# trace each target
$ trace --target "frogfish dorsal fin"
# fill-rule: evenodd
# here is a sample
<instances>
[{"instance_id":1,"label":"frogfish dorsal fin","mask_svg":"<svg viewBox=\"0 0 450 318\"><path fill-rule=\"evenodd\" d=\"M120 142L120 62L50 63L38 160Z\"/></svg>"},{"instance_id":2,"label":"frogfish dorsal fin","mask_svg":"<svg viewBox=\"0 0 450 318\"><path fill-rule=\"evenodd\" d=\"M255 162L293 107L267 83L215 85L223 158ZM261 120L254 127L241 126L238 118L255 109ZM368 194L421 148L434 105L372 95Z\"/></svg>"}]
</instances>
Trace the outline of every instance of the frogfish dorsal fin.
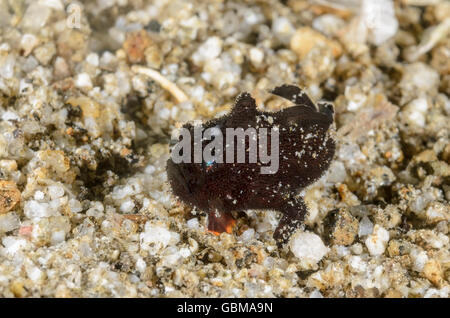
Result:
<instances>
[{"instance_id":1,"label":"frogfish dorsal fin","mask_svg":"<svg viewBox=\"0 0 450 318\"><path fill-rule=\"evenodd\" d=\"M284 84L284 85L276 87L275 89L270 92L273 94L279 96L292 102L297 105L305 106L317 111L317 107L315 105L306 93L300 88L296 86Z\"/></svg>"}]
</instances>

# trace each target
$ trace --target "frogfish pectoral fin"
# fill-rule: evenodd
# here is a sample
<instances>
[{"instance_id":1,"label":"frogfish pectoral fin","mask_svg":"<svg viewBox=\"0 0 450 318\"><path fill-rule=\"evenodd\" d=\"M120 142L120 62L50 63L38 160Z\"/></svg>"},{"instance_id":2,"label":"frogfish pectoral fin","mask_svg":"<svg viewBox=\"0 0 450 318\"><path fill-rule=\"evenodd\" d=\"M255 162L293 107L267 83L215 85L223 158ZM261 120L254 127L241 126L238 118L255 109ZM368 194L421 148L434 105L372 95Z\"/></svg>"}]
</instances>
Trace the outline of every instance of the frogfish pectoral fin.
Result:
<instances>
[{"instance_id":1,"label":"frogfish pectoral fin","mask_svg":"<svg viewBox=\"0 0 450 318\"><path fill-rule=\"evenodd\" d=\"M301 197L294 197L285 201L283 205L280 209L283 215L275 231L273 236L276 242L278 247L281 248L288 242L291 236L302 224L307 213L307 207L304 201Z\"/></svg>"}]
</instances>

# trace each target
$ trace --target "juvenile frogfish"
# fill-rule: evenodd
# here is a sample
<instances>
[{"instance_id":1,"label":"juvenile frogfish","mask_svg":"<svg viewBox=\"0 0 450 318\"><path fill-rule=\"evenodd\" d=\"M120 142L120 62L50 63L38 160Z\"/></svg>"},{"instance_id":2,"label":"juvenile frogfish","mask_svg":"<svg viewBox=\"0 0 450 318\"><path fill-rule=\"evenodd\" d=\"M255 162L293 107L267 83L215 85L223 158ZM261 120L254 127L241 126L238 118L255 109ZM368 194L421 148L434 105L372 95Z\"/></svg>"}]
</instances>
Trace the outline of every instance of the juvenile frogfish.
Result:
<instances>
[{"instance_id":1,"label":"juvenile frogfish","mask_svg":"<svg viewBox=\"0 0 450 318\"><path fill-rule=\"evenodd\" d=\"M168 179L174 194L185 203L208 213L208 230L214 233L231 232L235 221L231 213L249 209L262 210L267 209L280 211L282 216L273 234L274 239L280 248L287 243L292 233L301 226L307 213L307 207L303 199L298 194L302 189L319 179L329 167L335 152L335 142L331 126L334 120L333 106L326 102L320 102L315 105L303 90L293 85L281 85L270 92L288 100L295 105L276 112L259 111L254 100L249 93L241 93L237 98L232 110L226 115L195 126L189 123L183 125L184 133L178 139L178 146L173 147L171 157L167 162ZM206 159L200 151L211 150L212 157ZM174 160L174 152L185 161ZM207 129L216 133L206 134ZM183 140L185 147L179 147Z\"/></svg>"}]
</instances>

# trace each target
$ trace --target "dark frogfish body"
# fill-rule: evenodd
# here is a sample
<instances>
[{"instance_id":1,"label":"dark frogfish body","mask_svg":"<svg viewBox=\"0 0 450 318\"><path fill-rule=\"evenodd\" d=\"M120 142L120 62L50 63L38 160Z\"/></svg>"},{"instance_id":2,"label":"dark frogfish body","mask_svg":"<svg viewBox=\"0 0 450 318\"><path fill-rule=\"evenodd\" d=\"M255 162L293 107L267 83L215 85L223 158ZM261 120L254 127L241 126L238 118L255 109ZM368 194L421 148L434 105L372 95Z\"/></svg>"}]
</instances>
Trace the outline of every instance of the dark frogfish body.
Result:
<instances>
[{"instance_id":1,"label":"dark frogfish body","mask_svg":"<svg viewBox=\"0 0 450 318\"><path fill-rule=\"evenodd\" d=\"M266 128L268 132L267 143L267 153L272 152L271 144L274 140L274 131L278 132L278 170L265 174L261 173L261 167L268 166L267 162L258 157L256 162L251 162L248 150L250 143L249 138L245 139L245 162L205 161L195 163L193 153L190 162L175 163L172 157L167 162L168 178L174 194L184 202L208 213L208 230L215 233L230 232L235 221L230 212L251 209L272 209L282 212L282 217L274 233L274 238L280 247L289 240L292 233L303 223L307 210L304 200L298 196L298 192L321 177L328 168L335 152L335 142L329 129L333 122L333 108L331 104L323 103L314 104L300 88L290 85L282 85L271 92L293 102L294 106L275 112L262 112L257 110L255 100L247 93L240 94L231 112L225 116L205 122L201 127L205 129L213 127L218 128L226 139L227 128ZM186 123L183 127L194 135L194 126ZM223 153L229 150L230 144L224 143ZM204 138L201 142L202 149L206 146L208 141ZM191 141L191 149L195 149L196 141ZM238 143L234 143L234 150L236 150ZM235 158L238 151L234 151Z\"/></svg>"}]
</instances>

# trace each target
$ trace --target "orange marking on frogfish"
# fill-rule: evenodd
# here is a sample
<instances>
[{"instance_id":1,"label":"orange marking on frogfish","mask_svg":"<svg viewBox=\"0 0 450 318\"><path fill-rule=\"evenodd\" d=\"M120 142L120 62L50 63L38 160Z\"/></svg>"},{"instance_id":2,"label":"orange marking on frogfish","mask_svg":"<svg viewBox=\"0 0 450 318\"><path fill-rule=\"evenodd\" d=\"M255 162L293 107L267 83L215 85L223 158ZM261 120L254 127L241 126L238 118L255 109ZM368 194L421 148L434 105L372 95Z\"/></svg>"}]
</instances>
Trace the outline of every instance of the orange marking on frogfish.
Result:
<instances>
[{"instance_id":1,"label":"orange marking on frogfish","mask_svg":"<svg viewBox=\"0 0 450 318\"><path fill-rule=\"evenodd\" d=\"M225 231L226 233L231 234L233 229L236 224L236 220L232 219L225 227ZM208 229L207 231L217 236L218 236L223 232L213 231L215 230L210 230Z\"/></svg>"},{"instance_id":2,"label":"orange marking on frogfish","mask_svg":"<svg viewBox=\"0 0 450 318\"><path fill-rule=\"evenodd\" d=\"M235 226L236 222L236 220L232 217L230 213L221 213L216 211L211 213L210 213L208 217L208 232L218 236L221 233L225 232L229 234L231 234L234 226Z\"/></svg>"}]
</instances>

